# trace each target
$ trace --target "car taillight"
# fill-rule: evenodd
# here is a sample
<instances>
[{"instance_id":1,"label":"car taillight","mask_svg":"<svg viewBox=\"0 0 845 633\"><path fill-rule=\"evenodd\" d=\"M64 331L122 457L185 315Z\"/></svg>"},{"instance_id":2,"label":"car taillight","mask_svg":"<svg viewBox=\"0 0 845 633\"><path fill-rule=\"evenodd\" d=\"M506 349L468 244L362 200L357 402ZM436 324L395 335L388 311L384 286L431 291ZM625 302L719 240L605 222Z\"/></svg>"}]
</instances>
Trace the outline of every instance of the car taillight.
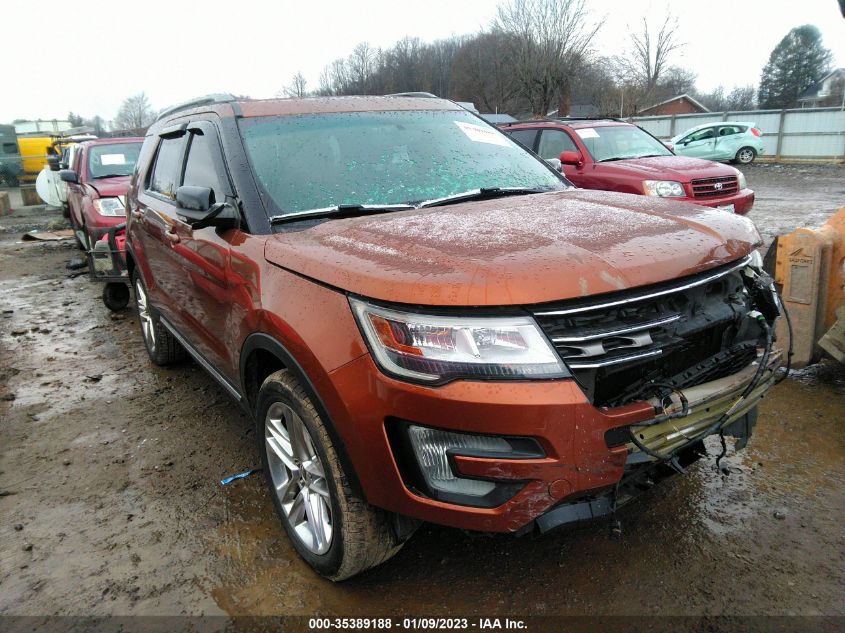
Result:
<instances>
[{"instance_id":1,"label":"car taillight","mask_svg":"<svg viewBox=\"0 0 845 633\"><path fill-rule=\"evenodd\" d=\"M762 131L754 127L752 127L751 130L752 134L758 137L761 137L762 135Z\"/></svg>"}]
</instances>

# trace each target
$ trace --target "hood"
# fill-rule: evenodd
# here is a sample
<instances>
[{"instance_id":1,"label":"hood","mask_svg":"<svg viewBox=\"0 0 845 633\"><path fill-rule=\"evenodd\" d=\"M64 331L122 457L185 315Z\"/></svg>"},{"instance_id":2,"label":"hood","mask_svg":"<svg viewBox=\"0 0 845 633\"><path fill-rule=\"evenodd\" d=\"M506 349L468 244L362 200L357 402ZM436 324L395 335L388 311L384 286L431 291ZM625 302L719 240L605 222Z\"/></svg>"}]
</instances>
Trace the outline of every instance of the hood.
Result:
<instances>
[{"instance_id":1,"label":"hood","mask_svg":"<svg viewBox=\"0 0 845 633\"><path fill-rule=\"evenodd\" d=\"M267 261L323 283L371 298L391 302L436 306L489 306L522 305L593 295L661 282L715 267L747 255L761 239L751 220L728 213L681 202L599 191L572 190L457 204L450 206L325 221L307 228L291 226L267 239L265 253Z\"/></svg>"},{"instance_id":2,"label":"hood","mask_svg":"<svg viewBox=\"0 0 845 633\"><path fill-rule=\"evenodd\" d=\"M612 166L616 170L622 171L633 176L654 180L673 180L683 182L688 182L694 179L730 176L736 176L739 172L735 168L708 160L673 155L647 158L628 159L599 164L603 166Z\"/></svg>"},{"instance_id":3,"label":"hood","mask_svg":"<svg viewBox=\"0 0 845 633\"><path fill-rule=\"evenodd\" d=\"M131 176L117 176L115 177L91 180L86 183L99 197L110 197L125 196L128 190Z\"/></svg>"}]
</instances>

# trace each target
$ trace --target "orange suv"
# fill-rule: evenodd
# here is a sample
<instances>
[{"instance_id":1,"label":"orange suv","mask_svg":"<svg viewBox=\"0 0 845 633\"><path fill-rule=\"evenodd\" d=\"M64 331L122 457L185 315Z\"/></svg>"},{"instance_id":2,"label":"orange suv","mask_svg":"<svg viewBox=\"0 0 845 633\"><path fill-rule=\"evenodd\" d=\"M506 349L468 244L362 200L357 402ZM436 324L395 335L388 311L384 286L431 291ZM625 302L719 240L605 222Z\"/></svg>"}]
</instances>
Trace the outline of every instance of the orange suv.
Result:
<instances>
[{"instance_id":1,"label":"orange suv","mask_svg":"<svg viewBox=\"0 0 845 633\"><path fill-rule=\"evenodd\" d=\"M680 202L574 188L562 175L493 127L449 100L400 96L251 101L216 95L168 109L147 132L128 195L127 254L144 341L152 361L163 366L189 354L254 418L263 470L282 524L299 554L321 575L340 581L392 557L422 520L482 532L544 532L568 522L610 514L647 484L683 468L704 454L703 437L730 434L743 446L756 419L756 402L773 382L781 357L771 346L778 299L755 251L761 237L748 219Z\"/></svg>"}]
</instances>

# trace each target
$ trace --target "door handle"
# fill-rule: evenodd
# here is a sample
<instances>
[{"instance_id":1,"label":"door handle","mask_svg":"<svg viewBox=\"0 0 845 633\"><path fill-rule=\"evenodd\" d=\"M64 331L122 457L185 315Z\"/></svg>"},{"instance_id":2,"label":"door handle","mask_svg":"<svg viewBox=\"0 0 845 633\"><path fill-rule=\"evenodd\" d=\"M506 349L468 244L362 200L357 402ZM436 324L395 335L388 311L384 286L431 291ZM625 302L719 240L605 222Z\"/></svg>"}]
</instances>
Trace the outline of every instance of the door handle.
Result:
<instances>
[{"instance_id":1,"label":"door handle","mask_svg":"<svg viewBox=\"0 0 845 633\"><path fill-rule=\"evenodd\" d=\"M172 244L178 244L181 240L179 235L175 233L167 230L164 234L167 240Z\"/></svg>"}]
</instances>

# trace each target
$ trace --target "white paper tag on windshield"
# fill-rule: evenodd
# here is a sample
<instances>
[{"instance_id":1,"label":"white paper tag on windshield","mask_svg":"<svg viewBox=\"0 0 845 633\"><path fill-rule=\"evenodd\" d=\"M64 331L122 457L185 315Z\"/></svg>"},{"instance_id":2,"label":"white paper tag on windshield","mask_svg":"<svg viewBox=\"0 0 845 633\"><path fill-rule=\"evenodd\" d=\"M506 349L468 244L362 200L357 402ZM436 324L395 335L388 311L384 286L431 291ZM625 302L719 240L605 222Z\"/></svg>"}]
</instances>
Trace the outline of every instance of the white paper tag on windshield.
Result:
<instances>
[{"instance_id":1,"label":"white paper tag on windshield","mask_svg":"<svg viewBox=\"0 0 845 633\"><path fill-rule=\"evenodd\" d=\"M464 133L472 141L503 146L508 147L510 144L507 138L502 134L492 129L481 126L458 121L453 121Z\"/></svg>"},{"instance_id":2,"label":"white paper tag on windshield","mask_svg":"<svg viewBox=\"0 0 845 633\"><path fill-rule=\"evenodd\" d=\"M125 154L104 154L100 156L102 166L103 165L126 165Z\"/></svg>"},{"instance_id":3,"label":"white paper tag on windshield","mask_svg":"<svg viewBox=\"0 0 845 633\"><path fill-rule=\"evenodd\" d=\"M599 138L598 132L593 128L582 128L575 130L579 137L583 139L595 138Z\"/></svg>"}]
</instances>

